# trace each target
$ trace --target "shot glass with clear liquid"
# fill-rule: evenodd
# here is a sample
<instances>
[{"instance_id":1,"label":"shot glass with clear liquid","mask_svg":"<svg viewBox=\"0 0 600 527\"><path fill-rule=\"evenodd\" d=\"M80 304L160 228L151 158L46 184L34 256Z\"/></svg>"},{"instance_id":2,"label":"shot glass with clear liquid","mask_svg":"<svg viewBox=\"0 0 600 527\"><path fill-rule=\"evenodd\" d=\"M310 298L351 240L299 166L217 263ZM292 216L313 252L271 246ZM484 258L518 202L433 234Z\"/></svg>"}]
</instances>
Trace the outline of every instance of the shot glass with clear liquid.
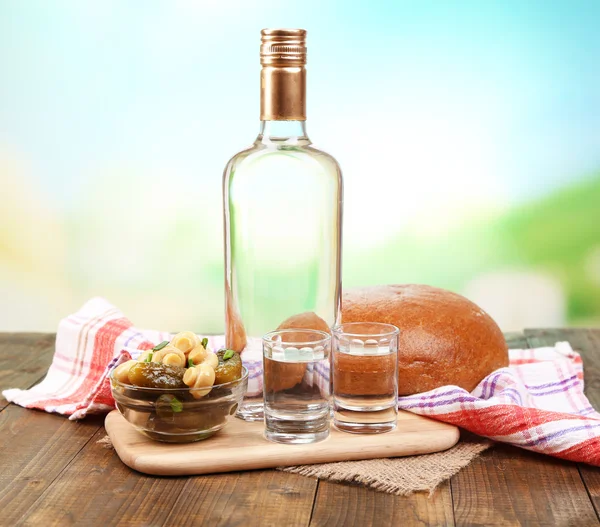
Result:
<instances>
[{"instance_id":1,"label":"shot glass with clear liquid","mask_svg":"<svg viewBox=\"0 0 600 527\"><path fill-rule=\"evenodd\" d=\"M388 324L365 322L340 324L333 329L333 359L332 363L333 387L334 425L341 431L356 433L382 433L395 429L397 418L398 374L397 361L398 339L399 331L397 327Z\"/></svg>"},{"instance_id":2,"label":"shot glass with clear liquid","mask_svg":"<svg viewBox=\"0 0 600 527\"><path fill-rule=\"evenodd\" d=\"M329 334L323 331L300 329L287 329L268 333L263 338L264 393L265 437L274 442L294 444L315 442L323 440L328 437L330 428L330 362L331 338Z\"/></svg>"}]
</instances>

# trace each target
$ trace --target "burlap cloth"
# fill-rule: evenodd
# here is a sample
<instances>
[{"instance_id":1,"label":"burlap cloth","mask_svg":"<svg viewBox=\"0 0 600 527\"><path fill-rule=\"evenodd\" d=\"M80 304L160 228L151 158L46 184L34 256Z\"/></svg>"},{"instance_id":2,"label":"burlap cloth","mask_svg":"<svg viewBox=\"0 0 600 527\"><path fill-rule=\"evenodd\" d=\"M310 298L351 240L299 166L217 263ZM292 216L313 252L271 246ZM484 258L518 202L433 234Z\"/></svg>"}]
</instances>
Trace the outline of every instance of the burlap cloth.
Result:
<instances>
[{"instance_id":1,"label":"burlap cloth","mask_svg":"<svg viewBox=\"0 0 600 527\"><path fill-rule=\"evenodd\" d=\"M358 483L375 490L398 495L407 495L417 491L427 491L431 495L437 486L466 466L484 451L492 446L494 442L466 433L461 433L461 439L453 448L437 453L403 457L306 465L278 468L280 470L331 481Z\"/></svg>"},{"instance_id":2,"label":"burlap cloth","mask_svg":"<svg viewBox=\"0 0 600 527\"><path fill-rule=\"evenodd\" d=\"M494 444L490 441L461 431L461 439L455 446L445 451L429 454L404 457L342 462L284 467L277 469L284 471L331 481L358 483L375 490L398 495L407 495L417 491L427 491L431 494L439 484L448 479L470 463L484 451ZM112 448L110 438L106 435L97 442L108 448Z\"/></svg>"}]
</instances>

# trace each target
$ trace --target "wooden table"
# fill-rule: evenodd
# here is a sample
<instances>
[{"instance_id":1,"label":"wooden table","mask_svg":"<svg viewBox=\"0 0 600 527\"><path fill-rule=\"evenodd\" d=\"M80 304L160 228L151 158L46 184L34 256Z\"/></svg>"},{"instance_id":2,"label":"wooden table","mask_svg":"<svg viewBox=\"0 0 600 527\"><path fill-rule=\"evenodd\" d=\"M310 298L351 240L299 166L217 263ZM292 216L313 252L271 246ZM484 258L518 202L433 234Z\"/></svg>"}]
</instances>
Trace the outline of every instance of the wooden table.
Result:
<instances>
[{"instance_id":1,"label":"wooden table","mask_svg":"<svg viewBox=\"0 0 600 527\"><path fill-rule=\"evenodd\" d=\"M0 525L149 525L305 526L466 525L562 525L577 526L598 525L600 512L600 469L559 460L503 445L497 445L439 487L431 497L421 493L400 497L368 490L359 486L336 484L271 470L197 477L150 477L134 472L122 464L115 453L98 442L105 434L102 417L90 417L81 422L71 422L62 417L16 407L0 397ZM0 387L29 387L41 379L49 366L54 348L54 334L0 334ZM600 409L600 329L527 330L522 334L506 335L510 347L533 347L568 340L584 357L587 394L594 406Z\"/></svg>"}]
</instances>

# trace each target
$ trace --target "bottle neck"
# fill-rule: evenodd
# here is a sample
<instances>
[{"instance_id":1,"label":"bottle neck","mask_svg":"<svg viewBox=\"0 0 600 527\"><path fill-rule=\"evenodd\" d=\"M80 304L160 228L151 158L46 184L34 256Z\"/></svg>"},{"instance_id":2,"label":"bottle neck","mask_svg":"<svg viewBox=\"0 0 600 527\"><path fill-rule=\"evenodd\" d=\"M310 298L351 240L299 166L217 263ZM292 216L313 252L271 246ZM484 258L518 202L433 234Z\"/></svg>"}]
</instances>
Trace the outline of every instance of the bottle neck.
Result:
<instances>
[{"instance_id":1,"label":"bottle neck","mask_svg":"<svg viewBox=\"0 0 600 527\"><path fill-rule=\"evenodd\" d=\"M279 144L304 146L310 144L306 131L306 126L305 121L293 120L280 121L262 120L260 124L260 128L259 135L257 140L264 144Z\"/></svg>"},{"instance_id":2,"label":"bottle neck","mask_svg":"<svg viewBox=\"0 0 600 527\"><path fill-rule=\"evenodd\" d=\"M261 71L261 121L306 121L306 70L303 63L293 63L285 65L263 64Z\"/></svg>"}]
</instances>

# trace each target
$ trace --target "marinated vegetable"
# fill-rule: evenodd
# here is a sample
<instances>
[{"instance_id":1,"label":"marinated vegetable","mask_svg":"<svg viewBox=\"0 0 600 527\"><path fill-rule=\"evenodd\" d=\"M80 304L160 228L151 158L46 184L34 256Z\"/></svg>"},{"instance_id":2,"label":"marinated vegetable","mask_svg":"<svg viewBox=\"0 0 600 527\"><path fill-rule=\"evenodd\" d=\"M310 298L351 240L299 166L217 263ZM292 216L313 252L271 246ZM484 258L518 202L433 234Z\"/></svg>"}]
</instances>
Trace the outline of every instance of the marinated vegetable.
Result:
<instances>
[{"instance_id":1,"label":"marinated vegetable","mask_svg":"<svg viewBox=\"0 0 600 527\"><path fill-rule=\"evenodd\" d=\"M171 345L181 350L186 355L196 346L200 344L200 340L193 332L189 331L185 331L179 333L173 337L171 341Z\"/></svg>"},{"instance_id":2,"label":"marinated vegetable","mask_svg":"<svg viewBox=\"0 0 600 527\"><path fill-rule=\"evenodd\" d=\"M120 365L113 371L112 380L113 395L119 410L129 422L154 439L173 442L198 440L209 436L221 428L229 417L234 414L245 389L246 383L214 389L216 385L227 383L241 379L243 370L240 355L232 350L222 350L217 354L208 349L208 338L201 339L192 332L186 331L177 334L169 341L162 342L151 349L141 352L137 360L130 360Z\"/></svg>"},{"instance_id":3,"label":"marinated vegetable","mask_svg":"<svg viewBox=\"0 0 600 527\"><path fill-rule=\"evenodd\" d=\"M162 388L166 389L181 388L187 387L183 381L185 369L180 367L167 365L153 362L138 362L129 369L128 377L129 383L135 386L150 388Z\"/></svg>"},{"instance_id":4,"label":"marinated vegetable","mask_svg":"<svg viewBox=\"0 0 600 527\"><path fill-rule=\"evenodd\" d=\"M164 394L156 401L156 415L163 423L172 425L182 430L188 430L209 429L225 422L230 412L232 405L229 401L220 405L216 405L208 407L201 412L185 411L184 403L174 396Z\"/></svg>"},{"instance_id":5,"label":"marinated vegetable","mask_svg":"<svg viewBox=\"0 0 600 527\"><path fill-rule=\"evenodd\" d=\"M183 379L183 382L189 387L194 389L190 392L195 399L202 398L210 392L215 381L215 371L213 367L208 364L200 364L200 365L188 368L185 372Z\"/></svg>"},{"instance_id":6,"label":"marinated vegetable","mask_svg":"<svg viewBox=\"0 0 600 527\"><path fill-rule=\"evenodd\" d=\"M216 353L218 360L218 364L215 370L215 384L222 384L234 381L241 378L242 374L242 362L239 353L229 350L222 350Z\"/></svg>"},{"instance_id":7,"label":"marinated vegetable","mask_svg":"<svg viewBox=\"0 0 600 527\"><path fill-rule=\"evenodd\" d=\"M166 345L166 346L157 351L154 352L152 356L151 361L155 363L160 363L172 366L185 367L187 362L185 354L178 348L171 345Z\"/></svg>"},{"instance_id":8,"label":"marinated vegetable","mask_svg":"<svg viewBox=\"0 0 600 527\"><path fill-rule=\"evenodd\" d=\"M138 362L134 360L130 360L118 366L114 371L113 375L115 379L122 383L129 384L129 380L128 377L129 371L133 365L137 364Z\"/></svg>"},{"instance_id":9,"label":"marinated vegetable","mask_svg":"<svg viewBox=\"0 0 600 527\"><path fill-rule=\"evenodd\" d=\"M199 343L188 355L188 361L190 367L201 364L209 364L214 370L218 364L218 359L215 353L209 351L204 347L203 343Z\"/></svg>"},{"instance_id":10,"label":"marinated vegetable","mask_svg":"<svg viewBox=\"0 0 600 527\"><path fill-rule=\"evenodd\" d=\"M165 422L173 422L175 415L183 412L183 402L174 395L170 394L163 394L156 400L155 409L157 416Z\"/></svg>"}]
</instances>

